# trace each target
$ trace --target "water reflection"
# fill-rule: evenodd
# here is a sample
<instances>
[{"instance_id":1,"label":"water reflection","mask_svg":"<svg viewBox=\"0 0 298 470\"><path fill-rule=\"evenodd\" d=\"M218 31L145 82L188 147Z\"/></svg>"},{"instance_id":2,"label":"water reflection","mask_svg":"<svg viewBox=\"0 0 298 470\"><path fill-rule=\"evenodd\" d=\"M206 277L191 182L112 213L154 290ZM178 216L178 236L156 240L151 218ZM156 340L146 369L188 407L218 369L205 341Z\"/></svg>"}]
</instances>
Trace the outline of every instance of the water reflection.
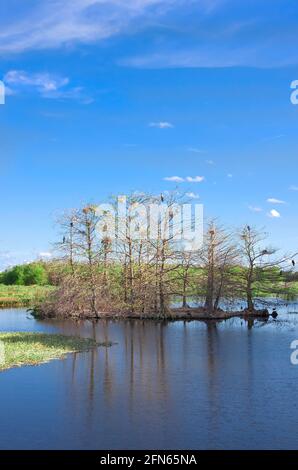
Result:
<instances>
[{"instance_id":1,"label":"water reflection","mask_svg":"<svg viewBox=\"0 0 298 470\"><path fill-rule=\"evenodd\" d=\"M235 318L218 323L206 322L101 321L97 322L44 321L40 322L28 318L23 310L0 311L0 327L4 330L34 330L92 337L98 342L109 341L118 343L109 348L101 348L85 353L69 355L66 359L39 366L11 370L0 374L0 448L154 448L158 449L175 448L291 448L297 446L294 431L298 415L296 403L298 369L290 364L289 344L298 334L297 323L291 314L285 313L276 320L247 322Z\"/></svg>"}]
</instances>

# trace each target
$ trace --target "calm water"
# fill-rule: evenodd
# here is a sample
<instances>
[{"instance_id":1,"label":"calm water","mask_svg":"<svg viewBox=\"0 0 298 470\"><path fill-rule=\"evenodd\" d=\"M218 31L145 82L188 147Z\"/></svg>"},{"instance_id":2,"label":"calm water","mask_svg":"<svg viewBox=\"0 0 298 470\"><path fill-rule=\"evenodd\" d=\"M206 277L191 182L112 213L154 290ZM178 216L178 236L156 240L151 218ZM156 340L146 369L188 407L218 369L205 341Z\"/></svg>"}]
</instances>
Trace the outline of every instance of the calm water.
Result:
<instances>
[{"instance_id":1,"label":"calm water","mask_svg":"<svg viewBox=\"0 0 298 470\"><path fill-rule=\"evenodd\" d=\"M253 325L234 319L215 325L194 322L158 323L137 321L99 322L94 326L89 322L75 323L68 321L36 321L23 310L0 310L0 331L41 331L95 337L98 341L109 340L119 343L110 348L100 348L93 352L70 355L65 359L38 366L14 369L0 373L0 449L7 449L185 449L247 449L269 448L277 449L298 448L297 424L298 420L298 367L290 364L290 342L298 337L298 315L286 312L275 321L257 322Z\"/></svg>"}]
</instances>

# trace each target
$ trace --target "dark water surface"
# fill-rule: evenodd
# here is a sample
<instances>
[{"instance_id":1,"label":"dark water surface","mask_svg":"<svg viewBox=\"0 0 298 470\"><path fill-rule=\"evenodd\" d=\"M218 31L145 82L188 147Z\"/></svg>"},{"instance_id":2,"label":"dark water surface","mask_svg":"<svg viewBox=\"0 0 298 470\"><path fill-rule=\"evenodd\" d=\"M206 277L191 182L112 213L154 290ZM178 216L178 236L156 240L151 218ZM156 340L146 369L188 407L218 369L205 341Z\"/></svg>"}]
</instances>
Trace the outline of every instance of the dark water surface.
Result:
<instances>
[{"instance_id":1,"label":"dark water surface","mask_svg":"<svg viewBox=\"0 0 298 470\"><path fill-rule=\"evenodd\" d=\"M99 341L111 341L119 343L109 348L100 348L93 352L70 355L64 360L56 360L46 364L13 369L0 373L0 449L255 449L298 449L298 367L290 363L290 343L298 337L298 314L284 313L275 321L255 322L253 326L236 319L212 325L199 322L158 323L147 321L99 321L95 326L90 322L74 323L70 321L36 321L22 309L12 310L0 310L0 331L41 331L95 337Z\"/></svg>"}]
</instances>

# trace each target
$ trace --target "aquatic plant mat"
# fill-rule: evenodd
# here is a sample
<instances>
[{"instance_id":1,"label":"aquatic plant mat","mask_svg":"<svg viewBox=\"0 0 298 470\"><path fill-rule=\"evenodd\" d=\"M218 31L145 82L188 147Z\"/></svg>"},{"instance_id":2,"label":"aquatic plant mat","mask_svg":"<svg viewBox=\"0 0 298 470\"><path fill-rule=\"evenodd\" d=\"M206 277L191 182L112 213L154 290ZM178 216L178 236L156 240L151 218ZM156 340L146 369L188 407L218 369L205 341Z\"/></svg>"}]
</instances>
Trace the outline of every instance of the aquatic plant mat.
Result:
<instances>
[{"instance_id":1,"label":"aquatic plant mat","mask_svg":"<svg viewBox=\"0 0 298 470\"><path fill-rule=\"evenodd\" d=\"M98 343L92 339L52 334L48 334L25 332L8 332L6 333L0 333L0 371L15 367L27 365L35 365L47 362L54 359L58 359L69 353L88 351L98 346L111 346L111 343Z\"/></svg>"}]
</instances>

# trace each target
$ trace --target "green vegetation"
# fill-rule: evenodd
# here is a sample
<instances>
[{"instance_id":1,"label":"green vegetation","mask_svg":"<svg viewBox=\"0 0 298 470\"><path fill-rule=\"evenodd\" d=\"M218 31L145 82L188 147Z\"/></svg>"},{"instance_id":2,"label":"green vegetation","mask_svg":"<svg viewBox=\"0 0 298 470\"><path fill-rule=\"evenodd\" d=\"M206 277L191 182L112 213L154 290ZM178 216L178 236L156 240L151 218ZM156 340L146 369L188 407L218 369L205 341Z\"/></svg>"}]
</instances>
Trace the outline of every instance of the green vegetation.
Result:
<instances>
[{"instance_id":1,"label":"green vegetation","mask_svg":"<svg viewBox=\"0 0 298 470\"><path fill-rule=\"evenodd\" d=\"M17 307L31 307L38 303L43 301L56 287L50 286L36 286L38 285L30 286L12 285L8 285L0 284L0 308Z\"/></svg>"},{"instance_id":2,"label":"green vegetation","mask_svg":"<svg viewBox=\"0 0 298 470\"><path fill-rule=\"evenodd\" d=\"M15 266L7 270L0 274L0 284L11 285L29 286L32 285L46 285L49 283L48 274L44 264L39 262Z\"/></svg>"},{"instance_id":3,"label":"green vegetation","mask_svg":"<svg viewBox=\"0 0 298 470\"><path fill-rule=\"evenodd\" d=\"M180 243L180 237L193 225L192 214L183 214L183 231L180 221L183 195L176 192L158 195L139 193L126 197L127 208L134 210L124 221L117 217L117 210L102 214L91 204L64 213L59 222L60 241L55 244L62 256L53 261L48 276L57 289L33 310L41 318L101 318L105 316L130 316L144 318L173 318L177 313L177 308L173 306L173 300L181 299L182 311L189 311L188 299L196 300L203 314L211 318L227 306L238 308L240 299L243 303L243 310L250 314L256 314L258 305L270 306L269 298L290 299L297 293L296 287L291 284L293 280L297 281L295 253L281 255L278 250L268 245L267 234L250 225L229 229L212 220L205 223L204 242L201 247L196 243ZM156 207L162 204L163 210L157 215L151 212L152 206ZM110 236L108 228L118 227L118 237ZM145 221L138 218L138 210L145 211L147 216ZM154 231L148 229L148 218L153 220ZM110 202L115 208L115 198Z\"/></svg>"},{"instance_id":4,"label":"green vegetation","mask_svg":"<svg viewBox=\"0 0 298 470\"><path fill-rule=\"evenodd\" d=\"M89 205L64 213L59 222L60 241L55 244L58 257L48 263L40 261L11 268L0 275L0 283L18 290L0 291L0 306L30 306L39 318L101 318L105 316L134 316L144 318L173 318L177 311L172 301L180 299L183 311L191 309L187 299L193 299L205 314L211 318L228 305L238 307L241 299L245 311L254 314L257 305L270 305L270 299L276 298L289 300L298 295L298 273L295 269L297 253L283 255L268 245L266 234L252 226L247 225L230 230L211 219L205 226L203 246L180 243L182 227L180 222L174 227L174 216L182 202L180 193L163 194L156 196L142 193L131 195L126 201L134 211L139 207L146 208L147 216L152 208L162 203L164 209L154 221L157 230L149 237L151 233L139 220L136 214L126 218L124 228L122 218L118 220L116 214L100 214L94 205ZM120 232L117 237L107 235L111 219ZM192 226L192 217L189 213L183 219L183 230ZM136 238L136 226L140 232Z\"/></svg>"},{"instance_id":5,"label":"green vegetation","mask_svg":"<svg viewBox=\"0 0 298 470\"><path fill-rule=\"evenodd\" d=\"M0 284L0 308L21 307L34 307L44 302L50 295L55 293L57 287L48 285L43 286L35 285L26 286L20 285L8 285ZM257 297L274 297L277 295L291 299L298 296L298 281L293 278L288 278L286 273L276 275L273 269L269 270L265 274L263 273L259 280L255 284L254 295ZM204 269L192 266L189 270L188 280L185 293L189 299L195 296L204 296L204 291L201 280L206 276ZM108 273L111 290L117 297L121 291L122 274L120 266L109 266ZM183 289L183 270L181 267L175 272L171 272L171 280L174 292L179 294ZM236 266L233 270L236 278L241 276L243 268ZM237 291L240 298L243 296L243 292ZM79 269L78 265L75 269Z\"/></svg>"},{"instance_id":6,"label":"green vegetation","mask_svg":"<svg viewBox=\"0 0 298 470\"><path fill-rule=\"evenodd\" d=\"M20 332L14 333L0 333L1 350L0 361L0 370L5 370L13 367L17 367L25 365L35 365L47 362L51 360L60 358L69 353L87 351L98 346L110 346L110 343L97 344L96 340L76 337L71 337L60 335Z\"/></svg>"}]
</instances>

